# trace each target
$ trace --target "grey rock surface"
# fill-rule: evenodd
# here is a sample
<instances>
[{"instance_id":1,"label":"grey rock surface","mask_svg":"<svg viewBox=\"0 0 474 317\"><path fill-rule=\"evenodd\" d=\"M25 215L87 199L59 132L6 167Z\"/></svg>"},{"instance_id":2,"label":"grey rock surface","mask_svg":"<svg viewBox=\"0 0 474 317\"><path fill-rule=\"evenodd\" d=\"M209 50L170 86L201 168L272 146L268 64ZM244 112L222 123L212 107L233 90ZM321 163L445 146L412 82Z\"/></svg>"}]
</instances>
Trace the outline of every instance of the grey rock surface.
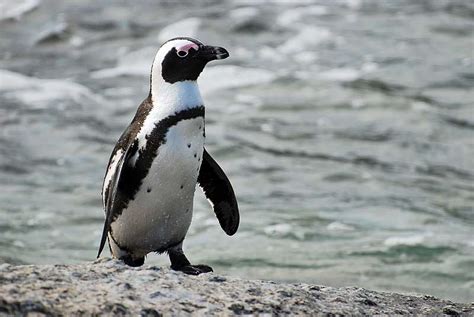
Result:
<instances>
[{"instance_id":1,"label":"grey rock surface","mask_svg":"<svg viewBox=\"0 0 474 317\"><path fill-rule=\"evenodd\" d=\"M411 296L392 293L376 292L354 287L339 288L302 284L282 284L269 281L244 280L238 278L221 276L213 273L196 276L190 276L164 268L153 266L145 266L138 268L130 268L115 260L102 259L92 263L75 265L15 266L6 264L0 265L0 316L21 315L90 315L180 316L193 315L331 315L372 315L377 314L400 315L474 315L474 304L459 304L429 296Z\"/></svg>"}]
</instances>

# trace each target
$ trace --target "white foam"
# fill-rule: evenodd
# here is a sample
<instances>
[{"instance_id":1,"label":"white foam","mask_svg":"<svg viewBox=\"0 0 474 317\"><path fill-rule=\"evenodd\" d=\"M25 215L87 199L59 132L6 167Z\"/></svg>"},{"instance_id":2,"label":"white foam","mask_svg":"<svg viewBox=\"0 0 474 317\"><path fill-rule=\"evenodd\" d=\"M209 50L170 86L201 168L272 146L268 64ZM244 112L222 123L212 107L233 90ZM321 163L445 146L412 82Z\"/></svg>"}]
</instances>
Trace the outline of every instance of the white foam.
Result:
<instances>
[{"instance_id":1,"label":"white foam","mask_svg":"<svg viewBox=\"0 0 474 317\"><path fill-rule=\"evenodd\" d=\"M65 35L65 34L68 30L69 26L66 22L61 19L58 21L50 22L50 23L46 25L43 29L36 34L33 40L33 43L40 43L46 41L50 39L59 38Z\"/></svg>"},{"instance_id":2,"label":"white foam","mask_svg":"<svg viewBox=\"0 0 474 317\"><path fill-rule=\"evenodd\" d=\"M213 217L211 218L207 218L209 219L204 220L203 225L206 226L213 226L218 225L218 221L217 218Z\"/></svg>"},{"instance_id":3,"label":"white foam","mask_svg":"<svg viewBox=\"0 0 474 317\"><path fill-rule=\"evenodd\" d=\"M246 48L244 47L237 46L232 49L232 58L236 60L251 60L255 58L255 50Z\"/></svg>"},{"instance_id":4,"label":"white foam","mask_svg":"<svg viewBox=\"0 0 474 317\"><path fill-rule=\"evenodd\" d=\"M150 74L151 66L151 62L150 62L156 53L156 47L146 47L144 48L127 53L120 57L116 67L101 70L93 72L91 75L92 78L98 78L96 79L124 76L147 76Z\"/></svg>"},{"instance_id":5,"label":"white foam","mask_svg":"<svg viewBox=\"0 0 474 317\"><path fill-rule=\"evenodd\" d=\"M362 0L344 0L344 2L349 8L356 9L360 8L362 4Z\"/></svg>"},{"instance_id":6,"label":"white foam","mask_svg":"<svg viewBox=\"0 0 474 317\"><path fill-rule=\"evenodd\" d=\"M428 111L432 110L432 108L430 104L422 101L415 101L410 104L412 109L415 111L420 112L428 112Z\"/></svg>"},{"instance_id":7,"label":"white foam","mask_svg":"<svg viewBox=\"0 0 474 317\"><path fill-rule=\"evenodd\" d=\"M327 71L319 73L318 77L325 80L335 81L339 81L343 82L348 81L352 81L360 77L360 72L354 69L350 68L337 68Z\"/></svg>"},{"instance_id":8,"label":"white foam","mask_svg":"<svg viewBox=\"0 0 474 317\"><path fill-rule=\"evenodd\" d=\"M26 246L24 242L20 240L14 240L12 244L14 247L19 248L25 248L25 246Z\"/></svg>"},{"instance_id":9,"label":"white foam","mask_svg":"<svg viewBox=\"0 0 474 317\"><path fill-rule=\"evenodd\" d=\"M277 49L276 51L275 48L268 46L262 46L258 52L259 56L259 57L268 61L279 62L283 62L287 60L287 57L284 55L279 53ZM242 58L241 56L238 57Z\"/></svg>"},{"instance_id":10,"label":"white foam","mask_svg":"<svg viewBox=\"0 0 474 317\"><path fill-rule=\"evenodd\" d=\"M262 19L261 18L259 9L255 7L242 7L233 10L229 12L229 22L231 23L234 28L247 24L248 23L257 22Z\"/></svg>"},{"instance_id":11,"label":"white foam","mask_svg":"<svg viewBox=\"0 0 474 317\"><path fill-rule=\"evenodd\" d=\"M26 76L22 74L5 70L0 70L0 91L6 95L27 104L33 104L36 106L40 107L47 103L49 104L53 101L58 100L73 100L78 102L83 98L88 98L100 101L101 99L84 86L65 79L42 79Z\"/></svg>"},{"instance_id":12,"label":"white foam","mask_svg":"<svg viewBox=\"0 0 474 317\"><path fill-rule=\"evenodd\" d=\"M370 73L376 71L378 68L378 64L373 62L367 62L363 64L361 68L361 71L365 73Z\"/></svg>"},{"instance_id":13,"label":"white foam","mask_svg":"<svg viewBox=\"0 0 474 317\"><path fill-rule=\"evenodd\" d=\"M0 91L16 90L23 89L36 84L36 79L31 77L26 76L19 73L13 72L6 70L0 70Z\"/></svg>"},{"instance_id":14,"label":"white foam","mask_svg":"<svg viewBox=\"0 0 474 317\"><path fill-rule=\"evenodd\" d=\"M293 231L293 227L289 224L285 223L280 223L282 224L277 224L268 226L264 228L264 232L268 235L273 235L278 236L287 234L292 232Z\"/></svg>"},{"instance_id":15,"label":"white foam","mask_svg":"<svg viewBox=\"0 0 474 317\"><path fill-rule=\"evenodd\" d=\"M348 81L352 81L360 77L365 74L368 74L377 70L378 66L376 63L368 62L362 65L360 71L349 67L336 68L323 72L319 73L318 76L321 79L333 81L339 81L343 82Z\"/></svg>"},{"instance_id":16,"label":"white foam","mask_svg":"<svg viewBox=\"0 0 474 317\"><path fill-rule=\"evenodd\" d=\"M260 11L257 8L253 7L241 7L243 8L238 8L230 11L229 16L231 19L242 20L246 20L254 18L258 16Z\"/></svg>"},{"instance_id":17,"label":"white foam","mask_svg":"<svg viewBox=\"0 0 474 317\"><path fill-rule=\"evenodd\" d=\"M77 36L72 36L69 41L70 44L75 47L80 47L84 45L85 43L85 39L83 37Z\"/></svg>"},{"instance_id":18,"label":"white foam","mask_svg":"<svg viewBox=\"0 0 474 317\"><path fill-rule=\"evenodd\" d=\"M236 99L241 105L242 103L245 104L250 105L254 107L258 107L262 106L263 102L262 99L254 95L250 94L238 94L236 95Z\"/></svg>"},{"instance_id":19,"label":"white foam","mask_svg":"<svg viewBox=\"0 0 474 317\"><path fill-rule=\"evenodd\" d=\"M0 20L13 19L19 20L23 15L37 8L40 4L40 0L0 0Z\"/></svg>"},{"instance_id":20,"label":"white foam","mask_svg":"<svg viewBox=\"0 0 474 317\"><path fill-rule=\"evenodd\" d=\"M326 41L330 39L332 34L328 29L314 26L308 26L310 27L305 27L300 30L299 33L289 39L284 43L277 48L286 54L297 53L302 51L306 51L310 48L314 48L321 43Z\"/></svg>"},{"instance_id":21,"label":"white foam","mask_svg":"<svg viewBox=\"0 0 474 317\"><path fill-rule=\"evenodd\" d=\"M391 247L393 246L402 245L412 246L422 244L425 240L426 235L414 235L412 236L405 236L391 237L387 238L384 242L384 245Z\"/></svg>"},{"instance_id":22,"label":"white foam","mask_svg":"<svg viewBox=\"0 0 474 317\"><path fill-rule=\"evenodd\" d=\"M353 98L350 103L352 108L357 109L364 107L367 105L364 99L358 98Z\"/></svg>"},{"instance_id":23,"label":"white foam","mask_svg":"<svg viewBox=\"0 0 474 317\"><path fill-rule=\"evenodd\" d=\"M284 12L278 16L276 22L282 26L288 27L294 24L301 24L299 23L305 16L319 16L324 15L328 13L328 9L326 7L318 5L308 6L299 7L291 9L284 10Z\"/></svg>"},{"instance_id":24,"label":"white foam","mask_svg":"<svg viewBox=\"0 0 474 317\"><path fill-rule=\"evenodd\" d=\"M272 81L276 78L275 74L267 70L255 68L249 68L232 65L218 65L220 66L215 66L205 69L198 80L201 90L204 94L213 92L217 90L233 88L267 83Z\"/></svg>"},{"instance_id":25,"label":"white foam","mask_svg":"<svg viewBox=\"0 0 474 317\"><path fill-rule=\"evenodd\" d=\"M300 63L305 64L313 63L319 58L317 53L313 51L302 51L302 52L295 54L294 57L295 60Z\"/></svg>"},{"instance_id":26,"label":"white foam","mask_svg":"<svg viewBox=\"0 0 474 317\"><path fill-rule=\"evenodd\" d=\"M328 230L333 231L350 231L354 230L354 227L348 225L340 222L335 221L335 222L330 223L327 227Z\"/></svg>"},{"instance_id":27,"label":"white foam","mask_svg":"<svg viewBox=\"0 0 474 317\"><path fill-rule=\"evenodd\" d=\"M200 18L191 17L193 18L188 18L174 23L167 26L162 29L158 36L159 43L163 43L167 41L172 38L179 37L189 37L193 38L197 36L197 33L202 22Z\"/></svg>"}]
</instances>

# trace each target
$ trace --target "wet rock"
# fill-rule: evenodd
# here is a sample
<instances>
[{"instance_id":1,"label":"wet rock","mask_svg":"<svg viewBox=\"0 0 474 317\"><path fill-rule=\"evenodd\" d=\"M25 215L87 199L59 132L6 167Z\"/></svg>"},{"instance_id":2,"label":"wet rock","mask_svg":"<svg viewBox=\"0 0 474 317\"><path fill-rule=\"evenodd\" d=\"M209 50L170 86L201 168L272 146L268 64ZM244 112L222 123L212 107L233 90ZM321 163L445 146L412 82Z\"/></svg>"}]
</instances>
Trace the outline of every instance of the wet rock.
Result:
<instances>
[{"instance_id":1,"label":"wet rock","mask_svg":"<svg viewBox=\"0 0 474 317\"><path fill-rule=\"evenodd\" d=\"M226 278L221 276L213 276L209 278L209 281L216 282L225 282L226 280Z\"/></svg>"},{"instance_id":2,"label":"wet rock","mask_svg":"<svg viewBox=\"0 0 474 317\"><path fill-rule=\"evenodd\" d=\"M283 314L288 315L396 315L400 314L417 315L469 315L474 313L474 306L467 304L460 304L428 296L411 296L392 293L375 292L359 288L336 288L302 284L285 284L263 281L254 281L208 274L197 276L189 276L153 266L145 266L138 268L130 268L115 260L102 259L95 262L77 265L43 266L23 266L3 265L0 274L0 315L107 315L122 316L126 315L145 316L180 315L254 315L258 314L275 315ZM70 283L73 276L74 283Z\"/></svg>"},{"instance_id":3,"label":"wet rock","mask_svg":"<svg viewBox=\"0 0 474 317\"><path fill-rule=\"evenodd\" d=\"M140 316L143 317L161 317L162 315L156 310L152 308L148 308L146 309L142 309L140 312Z\"/></svg>"},{"instance_id":4,"label":"wet rock","mask_svg":"<svg viewBox=\"0 0 474 317\"><path fill-rule=\"evenodd\" d=\"M362 303L369 306L377 306L377 303L374 301L370 299L367 298L361 301L361 303Z\"/></svg>"},{"instance_id":5,"label":"wet rock","mask_svg":"<svg viewBox=\"0 0 474 317\"><path fill-rule=\"evenodd\" d=\"M461 314L458 311L450 306L447 306L443 308L443 313L450 316L458 316Z\"/></svg>"}]
</instances>

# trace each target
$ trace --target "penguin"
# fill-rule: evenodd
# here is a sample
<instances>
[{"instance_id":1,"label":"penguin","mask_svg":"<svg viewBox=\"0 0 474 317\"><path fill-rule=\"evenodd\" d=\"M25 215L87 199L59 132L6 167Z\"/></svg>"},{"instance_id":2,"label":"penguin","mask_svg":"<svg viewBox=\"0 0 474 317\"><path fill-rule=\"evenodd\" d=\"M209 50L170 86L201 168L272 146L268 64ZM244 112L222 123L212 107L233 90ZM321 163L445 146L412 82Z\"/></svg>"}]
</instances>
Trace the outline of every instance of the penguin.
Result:
<instances>
[{"instance_id":1,"label":"penguin","mask_svg":"<svg viewBox=\"0 0 474 317\"><path fill-rule=\"evenodd\" d=\"M148 97L141 103L132 121L120 137L111 154L103 184L102 194L105 217L102 236L97 257L99 257L107 240L112 256L131 266L143 266L146 255L152 252L167 253L171 263L171 269L193 275L214 271L207 265L192 265L184 254L182 246L192 219L194 194L197 183L201 187L225 233L231 235L236 234L240 219L237 201L231 184L225 173L204 147L205 133L205 107L196 81L208 62L227 58L229 54L225 48L205 45L196 39L180 37L165 42L159 49L152 64Z\"/></svg>"}]
</instances>

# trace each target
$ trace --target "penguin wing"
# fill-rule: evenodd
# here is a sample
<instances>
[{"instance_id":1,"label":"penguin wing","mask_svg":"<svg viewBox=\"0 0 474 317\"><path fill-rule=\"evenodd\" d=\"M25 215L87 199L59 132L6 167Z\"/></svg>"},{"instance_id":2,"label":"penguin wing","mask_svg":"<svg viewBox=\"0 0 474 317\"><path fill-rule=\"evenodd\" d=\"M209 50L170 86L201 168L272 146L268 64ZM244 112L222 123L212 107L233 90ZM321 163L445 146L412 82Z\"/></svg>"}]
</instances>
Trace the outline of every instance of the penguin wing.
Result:
<instances>
[{"instance_id":1,"label":"penguin wing","mask_svg":"<svg viewBox=\"0 0 474 317\"><path fill-rule=\"evenodd\" d=\"M215 213L223 230L229 235L234 235L239 226L240 219L237 201L231 184L227 177L216 161L212 158L208 152L204 148L202 164L198 178L198 182Z\"/></svg>"},{"instance_id":2,"label":"penguin wing","mask_svg":"<svg viewBox=\"0 0 474 317\"><path fill-rule=\"evenodd\" d=\"M138 148L138 144L135 140L130 146L129 145L123 154L118 159L115 170L114 169L113 174L109 183L109 189L105 198L105 209L106 217L97 258L99 257L104 247L111 224L113 221L117 210L116 206L118 201L117 196L120 178L125 166L129 160L136 152Z\"/></svg>"}]
</instances>

